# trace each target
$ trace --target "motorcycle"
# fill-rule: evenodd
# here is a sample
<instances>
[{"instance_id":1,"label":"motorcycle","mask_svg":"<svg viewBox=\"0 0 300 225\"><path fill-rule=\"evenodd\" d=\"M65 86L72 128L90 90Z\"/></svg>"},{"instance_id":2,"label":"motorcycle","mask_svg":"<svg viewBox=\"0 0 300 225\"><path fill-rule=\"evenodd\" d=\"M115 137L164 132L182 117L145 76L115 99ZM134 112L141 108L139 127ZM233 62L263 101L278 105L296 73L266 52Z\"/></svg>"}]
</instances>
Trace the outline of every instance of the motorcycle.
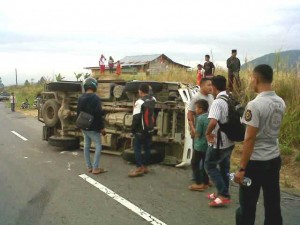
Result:
<instances>
[{"instance_id":1,"label":"motorcycle","mask_svg":"<svg viewBox=\"0 0 300 225\"><path fill-rule=\"evenodd\" d=\"M30 104L27 98L25 101L26 102L22 102L21 107L21 109L29 109L30 108Z\"/></svg>"}]
</instances>

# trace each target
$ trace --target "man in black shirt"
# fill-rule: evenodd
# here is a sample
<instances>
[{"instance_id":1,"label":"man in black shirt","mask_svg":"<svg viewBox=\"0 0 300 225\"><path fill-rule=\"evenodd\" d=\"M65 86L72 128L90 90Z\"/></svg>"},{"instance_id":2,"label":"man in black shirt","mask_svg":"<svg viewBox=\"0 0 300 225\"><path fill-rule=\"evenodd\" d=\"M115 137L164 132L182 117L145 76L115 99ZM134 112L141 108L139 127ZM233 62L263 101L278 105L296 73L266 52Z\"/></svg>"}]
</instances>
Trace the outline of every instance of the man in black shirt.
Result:
<instances>
[{"instance_id":1,"label":"man in black shirt","mask_svg":"<svg viewBox=\"0 0 300 225\"><path fill-rule=\"evenodd\" d=\"M209 55L205 55L205 61L207 62L205 62L203 67L205 71L204 74L204 78L212 78L214 76L215 68L214 64L211 62L210 61L210 57Z\"/></svg>"},{"instance_id":2,"label":"man in black shirt","mask_svg":"<svg viewBox=\"0 0 300 225\"><path fill-rule=\"evenodd\" d=\"M84 137L84 155L87 168L87 171L96 174L106 172L104 169L99 167L99 163L102 149L100 133L104 136L106 134L104 126L104 122L102 117L104 114L102 110L101 101L99 97L95 93L97 89L98 82L93 78L87 78L83 84L85 92L78 100L77 112L77 116L79 116L80 112L84 112L89 114L93 116L92 123L88 129L81 129ZM95 152L93 166L90 159L90 147L92 140L95 144Z\"/></svg>"},{"instance_id":3,"label":"man in black shirt","mask_svg":"<svg viewBox=\"0 0 300 225\"><path fill-rule=\"evenodd\" d=\"M240 64L240 60L236 57L237 53L237 50L233 49L235 50L232 50L232 55L231 57L227 59L228 77L229 82L228 83L228 89L229 91L233 91L233 88L234 80L236 81L236 85L238 89L241 85L240 78L239 79Z\"/></svg>"}]
</instances>

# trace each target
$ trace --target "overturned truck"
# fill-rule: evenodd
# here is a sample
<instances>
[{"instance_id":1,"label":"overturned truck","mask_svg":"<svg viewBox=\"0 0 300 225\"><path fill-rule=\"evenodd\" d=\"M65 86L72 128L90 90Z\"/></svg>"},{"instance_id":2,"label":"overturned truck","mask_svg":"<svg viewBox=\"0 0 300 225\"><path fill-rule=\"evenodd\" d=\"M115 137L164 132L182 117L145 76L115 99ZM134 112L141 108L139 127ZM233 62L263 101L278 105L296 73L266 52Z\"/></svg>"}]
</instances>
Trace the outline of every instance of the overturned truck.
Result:
<instances>
[{"instance_id":1,"label":"overturned truck","mask_svg":"<svg viewBox=\"0 0 300 225\"><path fill-rule=\"evenodd\" d=\"M121 155L125 160L134 162L133 139L131 135L132 115L135 101L138 99L138 88L141 83L146 83L150 85L157 102L155 106L155 121L156 119L155 131L152 139L151 160L154 163L161 162L168 165L184 166L189 164L192 156L192 141L189 130L187 119L187 115L188 105L192 97L199 91L199 87L176 82L133 81L128 82L123 80L113 79L107 79L98 80L98 88L97 93L102 102L102 107L105 113L104 118L107 135L101 136L103 148L103 153ZM75 122L77 117L76 113L78 97L83 94L83 87L81 82L76 82L64 81L62 82L53 82L46 84L42 93L41 103L38 112L38 120L44 123L43 130L43 140L47 140L50 145L72 149L73 148L78 148L83 145L83 138L81 132L76 126Z\"/></svg>"}]
</instances>

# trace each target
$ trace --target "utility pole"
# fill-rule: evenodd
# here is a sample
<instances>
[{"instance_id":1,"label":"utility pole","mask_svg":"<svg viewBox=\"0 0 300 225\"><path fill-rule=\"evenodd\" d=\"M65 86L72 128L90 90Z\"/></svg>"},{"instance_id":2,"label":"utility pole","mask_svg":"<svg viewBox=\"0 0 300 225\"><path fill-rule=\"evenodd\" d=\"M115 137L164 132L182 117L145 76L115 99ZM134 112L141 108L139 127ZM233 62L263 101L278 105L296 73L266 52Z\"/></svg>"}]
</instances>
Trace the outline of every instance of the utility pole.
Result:
<instances>
[{"instance_id":1,"label":"utility pole","mask_svg":"<svg viewBox=\"0 0 300 225\"><path fill-rule=\"evenodd\" d=\"M15 69L16 81L16 86L18 86L17 71L16 67Z\"/></svg>"}]
</instances>

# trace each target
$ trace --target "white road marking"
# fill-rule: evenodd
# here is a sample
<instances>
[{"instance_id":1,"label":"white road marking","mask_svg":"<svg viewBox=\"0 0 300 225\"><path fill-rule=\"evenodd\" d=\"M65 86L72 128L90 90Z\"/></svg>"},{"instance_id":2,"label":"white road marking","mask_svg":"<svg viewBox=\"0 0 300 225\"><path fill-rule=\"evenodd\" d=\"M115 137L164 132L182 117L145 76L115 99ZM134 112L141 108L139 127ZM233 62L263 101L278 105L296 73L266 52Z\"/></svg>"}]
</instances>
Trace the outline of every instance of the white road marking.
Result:
<instances>
[{"instance_id":1,"label":"white road marking","mask_svg":"<svg viewBox=\"0 0 300 225\"><path fill-rule=\"evenodd\" d=\"M27 159L29 158L25 156L24 158Z\"/></svg>"},{"instance_id":2,"label":"white road marking","mask_svg":"<svg viewBox=\"0 0 300 225\"><path fill-rule=\"evenodd\" d=\"M154 225L168 225L143 210L114 192L98 182L91 178L85 174L82 174L78 176L80 177L107 195L112 198L116 201L130 210L137 214L144 219Z\"/></svg>"},{"instance_id":3,"label":"white road marking","mask_svg":"<svg viewBox=\"0 0 300 225\"><path fill-rule=\"evenodd\" d=\"M28 139L27 139L21 135L14 131L11 131L11 132L20 138L25 141L28 141Z\"/></svg>"}]
</instances>

